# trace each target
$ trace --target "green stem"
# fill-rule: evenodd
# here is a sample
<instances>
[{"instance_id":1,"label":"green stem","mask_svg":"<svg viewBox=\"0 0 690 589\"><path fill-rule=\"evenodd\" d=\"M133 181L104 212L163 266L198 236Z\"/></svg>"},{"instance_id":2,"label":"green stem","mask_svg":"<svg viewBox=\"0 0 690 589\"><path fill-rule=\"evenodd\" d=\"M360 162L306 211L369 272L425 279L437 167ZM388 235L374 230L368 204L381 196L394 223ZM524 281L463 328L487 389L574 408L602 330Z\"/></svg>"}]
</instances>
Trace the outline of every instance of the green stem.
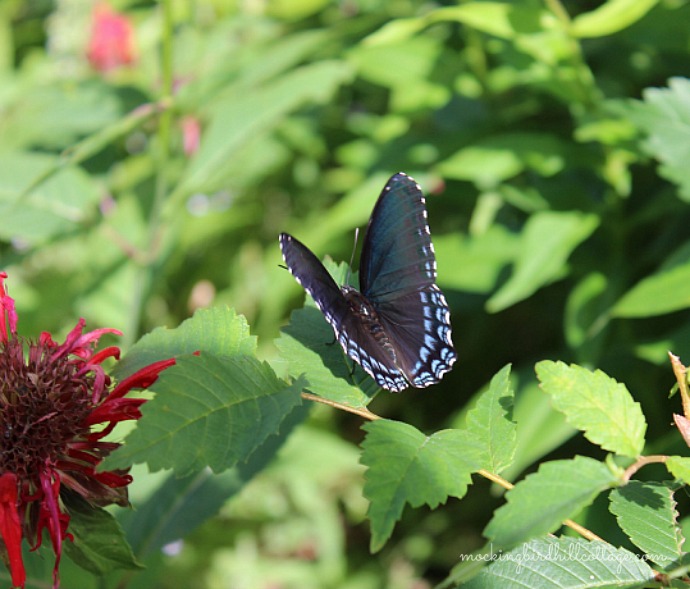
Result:
<instances>
[{"instance_id":1,"label":"green stem","mask_svg":"<svg viewBox=\"0 0 690 589\"><path fill-rule=\"evenodd\" d=\"M155 151L156 172L154 194L150 214L143 262L138 271L131 300L129 323L125 332L124 348L130 346L137 338L141 323L145 303L156 268L163 227L161 222L163 206L168 195L169 181L168 177L170 140L172 123L172 109L165 109L160 114ZM172 0L159 0L162 14L162 33L160 58L161 82L161 101L172 102L174 77L173 66L173 31Z\"/></svg>"},{"instance_id":2,"label":"green stem","mask_svg":"<svg viewBox=\"0 0 690 589\"><path fill-rule=\"evenodd\" d=\"M602 97L601 93L595 82L594 76L584 58L579 40L573 36L570 16L560 0L544 0L545 4L560 23L564 34L568 36L570 51L571 62L576 73L576 80L579 91L579 100L573 104L585 110L590 111L598 107L601 101Z\"/></svg>"}]
</instances>

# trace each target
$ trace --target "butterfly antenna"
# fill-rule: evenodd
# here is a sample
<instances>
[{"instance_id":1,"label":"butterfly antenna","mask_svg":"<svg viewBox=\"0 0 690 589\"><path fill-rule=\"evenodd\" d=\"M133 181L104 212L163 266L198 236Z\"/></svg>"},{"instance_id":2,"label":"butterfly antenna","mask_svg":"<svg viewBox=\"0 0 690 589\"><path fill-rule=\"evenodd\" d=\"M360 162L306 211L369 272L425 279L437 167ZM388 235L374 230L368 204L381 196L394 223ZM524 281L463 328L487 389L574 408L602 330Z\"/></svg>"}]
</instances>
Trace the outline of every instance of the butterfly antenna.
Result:
<instances>
[{"instance_id":1,"label":"butterfly antenna","mask_svg":"<svg viewBox=\"0 0 690 589\"><path fill-rule=\"evenodd\" d=\"M345 281L345 285L349 285L352 267L354 261L354 257L357 246L358 239L359 233L359 228L355 228L355 234L352 252Z\"/></svg>"}]
</instances>

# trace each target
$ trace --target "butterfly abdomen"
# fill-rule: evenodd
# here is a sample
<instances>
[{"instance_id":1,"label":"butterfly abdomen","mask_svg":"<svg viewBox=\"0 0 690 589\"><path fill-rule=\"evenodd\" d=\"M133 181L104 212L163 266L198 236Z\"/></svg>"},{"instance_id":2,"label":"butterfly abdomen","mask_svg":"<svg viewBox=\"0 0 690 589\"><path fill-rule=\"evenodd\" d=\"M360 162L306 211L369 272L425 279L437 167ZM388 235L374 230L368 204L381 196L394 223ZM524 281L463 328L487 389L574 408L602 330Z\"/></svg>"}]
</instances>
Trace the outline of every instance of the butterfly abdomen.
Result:
<instances>
[{"instance_id":1,"label":"butterfly abdomen","mask_svg":"<svg viewBox=\"0 0 690 589\"><path fill-rule=\"evenodd\" d=\"M340 288L353 314L359 317L361 323L376 342L386 353L390 358L393 364L397 364L397 355L388 335L383 326L376 310L370 301L361 293L354 288L346 285ZM344 349L348 354L348 348Z\"/></svg>"}]
</instances>

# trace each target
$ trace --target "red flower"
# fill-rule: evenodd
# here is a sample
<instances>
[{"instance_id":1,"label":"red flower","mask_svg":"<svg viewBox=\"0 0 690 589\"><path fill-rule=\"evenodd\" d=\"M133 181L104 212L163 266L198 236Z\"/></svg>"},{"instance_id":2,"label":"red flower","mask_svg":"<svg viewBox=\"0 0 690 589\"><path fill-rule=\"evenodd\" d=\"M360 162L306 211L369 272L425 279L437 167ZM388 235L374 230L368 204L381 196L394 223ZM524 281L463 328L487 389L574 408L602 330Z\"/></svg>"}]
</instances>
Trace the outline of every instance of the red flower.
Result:
<instances>
[{"instance_id":1,"label":"red flower","mask_svg":"<svg viewBox=\"0 0 690 589\"><path fill-rule=\"evenodd\" d=\"M199 150L201 135L201 126L199 121L200 120L193 116L189 115L182 118L180 122L183 140L183 148L184 154L188 157L192 156Z\"/></svg>"},{"instance_id":2,"label":"red flower","mask_svg":"<svg viewBox=\"0 0 690 589\"><path fill-rule=\"evenodd\" d=\"M136 57L133 28L129 19L124 15L114 11L108 3L100 2L94 8L92 18L92 27L88 47L87 56L90 63L97 71L106 72L121 66L133 63Z\"/></svg>"},{"instance_id":3,"label":"red flower","mask_svg":"<svg viewBox=\"0 0 690 589\"><path fill-rule=\"evenodd\" d=\"M54 569L54 588L59 586L58 570L64 539L72 540L68 531L70 516L61 500L61 492L77 493L93 506L128 505L126 487L133 478L125 471L97 472L99 463L121 444L103 440L120 421L138 419L144 399L124 397L130 390L150 387L164 368L176 363L174 359L153 363L111 387L111 380L102 367L105 358L119 359L119 347L109 347L97 352L93 350L104 333L122 334L114 329L102 329L83 333L85 322L81 318L62 344L56 343L48 332L42 333L38 341L25 340L16 334L17 318L13 299L8 296L4 284L7 274L0 271L0 449L0 554L10 570L13 586L24 587L26 577L20 544L24 538L35 549L40 546L43 529L47 531L56 557Z\"/></svg>"}]
</instances>

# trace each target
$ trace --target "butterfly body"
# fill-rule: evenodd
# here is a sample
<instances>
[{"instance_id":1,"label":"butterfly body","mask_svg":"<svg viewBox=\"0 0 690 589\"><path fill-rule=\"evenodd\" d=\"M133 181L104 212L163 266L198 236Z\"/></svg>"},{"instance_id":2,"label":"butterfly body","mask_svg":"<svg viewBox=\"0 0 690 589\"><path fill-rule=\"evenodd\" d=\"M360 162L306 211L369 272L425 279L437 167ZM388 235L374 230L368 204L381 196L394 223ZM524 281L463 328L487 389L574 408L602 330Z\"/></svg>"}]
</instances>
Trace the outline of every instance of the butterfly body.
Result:
<instances>
[{"instance_id":1,"label":"butterfly body","mask_svg":"<svg viewBox=\"0 0 690 589\"><path fill-rule=\"evenodd\" d=\"M348 285L339 287L313 253L295 238L285 233L280 235L281 248L286 265L297 280L312 297L334 330L337 340L347 355L359 364L382 387L392 391L400 391L410 386L422 388L438 382L451 368L457 356L452 344L449 309L443 294L436 284L436 261L427 223L424 197L418 185L407 175L398 172L387 182L373 210L364 240L360 262L360 291Z\"/></svg>"}]
</instances>

